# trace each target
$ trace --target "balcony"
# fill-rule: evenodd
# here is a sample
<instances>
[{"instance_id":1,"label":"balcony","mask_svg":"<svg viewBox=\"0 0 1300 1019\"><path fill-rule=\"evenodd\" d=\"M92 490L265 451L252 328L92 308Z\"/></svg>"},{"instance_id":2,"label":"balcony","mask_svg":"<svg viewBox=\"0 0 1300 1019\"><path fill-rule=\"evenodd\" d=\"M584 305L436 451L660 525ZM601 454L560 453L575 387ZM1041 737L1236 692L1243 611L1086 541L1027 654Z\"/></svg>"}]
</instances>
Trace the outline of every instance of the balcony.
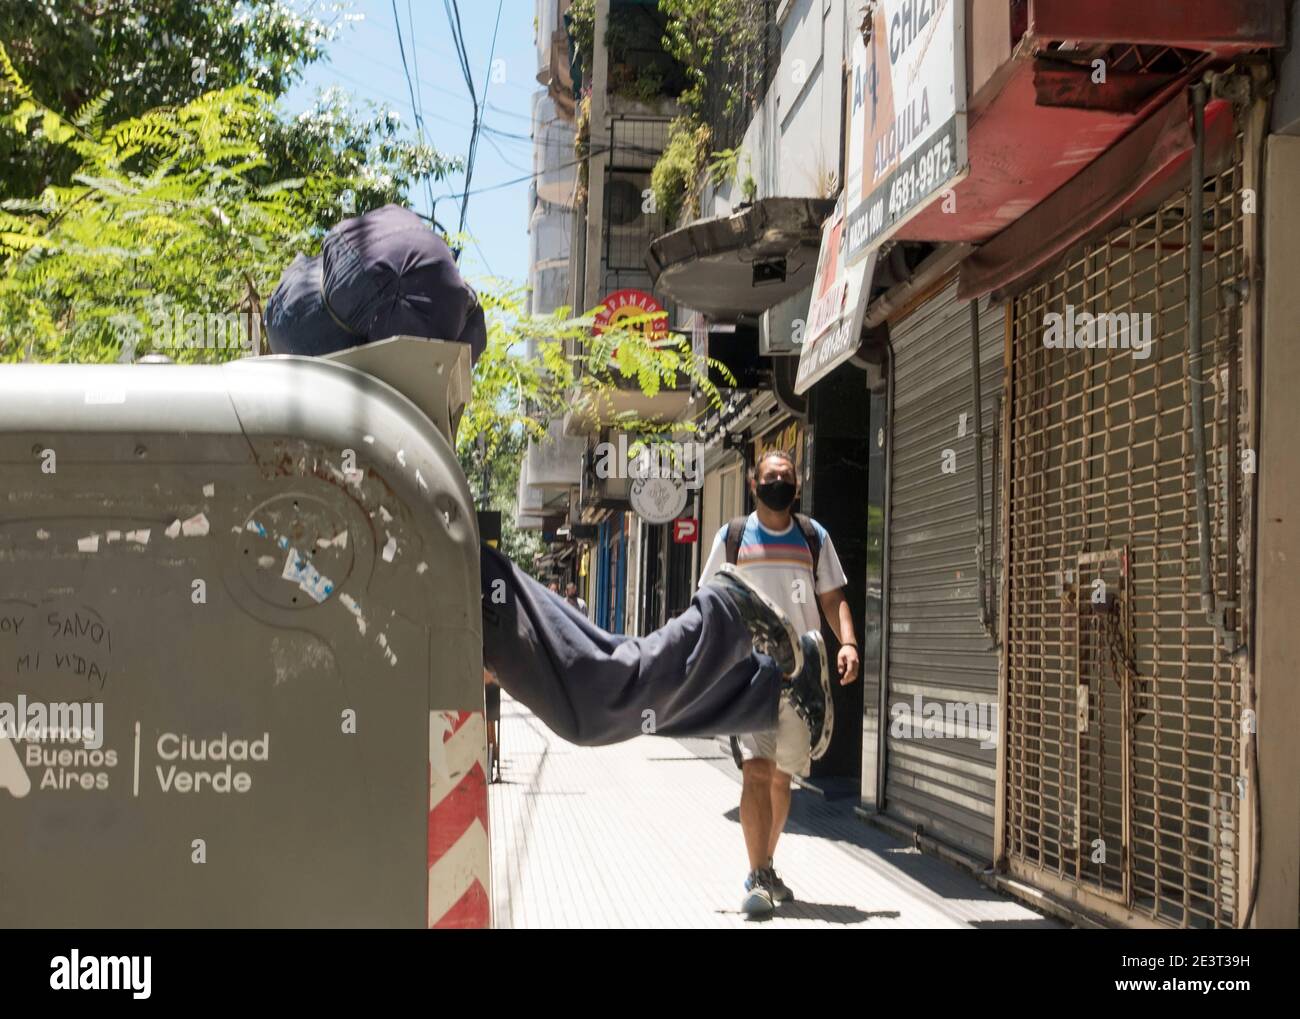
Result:
<instances>
[{"instance_id":1,"label":"balcony","mask_svg":"<svg viewBox=\"0 0 1300 1019\"><path fill-rule=\"evenodd\" d=\"M534 207L529 226L529 303L531 313L546 315L569 303L570 215L567 211L538 203Z\"/></svg>"},{"instance_id":2,"label":"balcony","mask_svg":"<svg viewBox=\"0 0 1300 1019\"><path fill-rule=\"evenodd\" d=\"M581 463L586 447L585 442L565 435L562 422L557 420L548 427L547 439L543 442L533 440L529 442L524 464L530 488L540 494L543 500L539 510L557 494L566 494L571 487L579 486L581 479Z\"/></svg>"},{"instance_id":3,"label":"balcony","mask_svg":"<svg viewBox=\"0 0 1300 1019\"><path fill-rule=\"evenodd\" d=\"M543 521L544 496L542 492L530 485L526 463L521 466L517 489L516 513L515 526L517 530L542 531Z\"/></svg>"},{"instance_id":4,"label":"balcony","mask_svg":"<svg viewBox=\"0 0 1300 1019\"><path fill-rule=\"evenodd\" d=\"M532 126L534 149L533 165L537 197L546 203L565 209L572 208L577 178L577 170L574 157L574 124L563 117L550 93L538 91L533 97Z\"/></svg>"},{"instance_id":5,"label":"balcony","mask_svg":"<svg viewBox=\"0 0 1300 1019\"><path fill-rule=\"evenodd\" d=\"M560 116L570 121L574 119L576 109L570 40L564 18L570 6L570 0L537 0L536 35L538 70L536 76L537 81L546 88Z\"/></svg>"},{"instance_id":6,"label":"balcony","mask_svg":"<svg viewBox=\"0 0 1300 1019\"><path fill-rule=\"evenodd\" d=\"M675 101L688 84L683 66L665 50L662 43L667 23L666 16L659 10L657 0L610 0L605 20L606 76L607 111L614 116L671 116L675 114Z\"/></svg>"},{"instance_id":7,"label":"balcony","mask_svg":"<svg viewBox=\"0 0 1300 1019\"><path fill-rule=\"evenodd\" d=\"M727 322L754 317L810 287L816 266L823 219L833 210L834 202L825 198L764 198L733 213L702 220L656 238L650 246L645 262L657 288L680 304L706 314L713 320Z\"/></svg>"}]
</instances>

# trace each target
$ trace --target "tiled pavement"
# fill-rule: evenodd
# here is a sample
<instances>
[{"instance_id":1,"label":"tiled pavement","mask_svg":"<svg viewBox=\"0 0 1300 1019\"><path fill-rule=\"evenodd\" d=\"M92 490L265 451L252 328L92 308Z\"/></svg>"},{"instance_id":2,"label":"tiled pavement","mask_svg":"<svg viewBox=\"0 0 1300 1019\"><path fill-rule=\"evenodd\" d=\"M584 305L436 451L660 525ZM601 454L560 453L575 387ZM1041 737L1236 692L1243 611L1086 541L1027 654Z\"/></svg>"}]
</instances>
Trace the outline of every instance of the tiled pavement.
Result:
<instances>
[{"instance_id":1,"label":"tiled pavement","mask_svg":"<svg viewBox=\"0 0 1300 1019\"><path fill-rule=\"evenodd\" d=\"M815 793L796 789L790 821L778 852L778 867L799 898L762 923L749 922L738 910L746 864L738 819L739 773L715 741L644 737L612 748L579 748L554 736L520 704L502 696L503 781L490 787L495 926L528 928L619 927L908 927L1059 926L940 860L922 854L855 816L850 801L827 801Z\"/></svg>"}]
</instances>

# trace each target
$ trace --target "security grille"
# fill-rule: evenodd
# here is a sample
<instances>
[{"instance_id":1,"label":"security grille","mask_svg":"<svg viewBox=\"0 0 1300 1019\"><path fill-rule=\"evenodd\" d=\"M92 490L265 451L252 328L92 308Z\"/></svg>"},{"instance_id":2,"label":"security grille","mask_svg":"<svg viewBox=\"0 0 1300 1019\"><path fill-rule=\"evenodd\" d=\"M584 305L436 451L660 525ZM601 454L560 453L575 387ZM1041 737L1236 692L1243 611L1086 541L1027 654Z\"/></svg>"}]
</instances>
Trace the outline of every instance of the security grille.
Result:
<instances>
[{"instance_id":1,"label":"security grille","mask_svg":"<svg viewBox=\"0 0 1300 1019\"><path fill-rule=\"evenodd\" d=\"M650 210L646 196L650 188L652 169L666 142L668 121L660 119L620 117L612 121L610 131L610 152L605 181L603 218L604 228L604 264L607 280L612 274L621 277L618 281L622 286L642 286L649 291L649 277L645 265L645 253L651 241L669 230L664 214Z\"/></svg>"},{"instance_id":2,"label":"security grille","mask_svg":"<svg viewBox=\"0 0 1300 1019\"><path fill-rule=\"evenodd\" d=\"M1110 900L1158 923L1192 927L1232 926L1239 903L1239 740L1243 701L1241 681L1200 608L1193 446L1187 366L1188 202L1184 192L1149 214L1076 251L1056 273L1015 299L1011 381L1005 851L1014 872L1076 887L1082 901ZM1244 274L1240 152L1230 167L1205 180L1203 328L1206 436L1215 588L1230 607L1240 603L1243 580L1242 496L1238 465L1248 432L1237 297ZM1059 339L1074 330L1092 341L1084 314L1150 316L1106 321L1107 347L1058 347L1051 316L1061 315ZM1228 626L1241 623L1230 608Z\"/></svg>"}]
</instances>

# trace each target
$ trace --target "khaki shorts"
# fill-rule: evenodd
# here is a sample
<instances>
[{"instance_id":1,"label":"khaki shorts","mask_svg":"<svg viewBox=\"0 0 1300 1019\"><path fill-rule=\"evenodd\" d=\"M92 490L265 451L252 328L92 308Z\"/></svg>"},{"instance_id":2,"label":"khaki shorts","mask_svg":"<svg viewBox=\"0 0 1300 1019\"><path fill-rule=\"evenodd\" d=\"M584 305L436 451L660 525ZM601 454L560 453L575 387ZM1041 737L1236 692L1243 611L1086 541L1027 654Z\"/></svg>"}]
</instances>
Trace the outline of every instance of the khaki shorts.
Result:
<instances>
[{"instance_id":1,"label":"khaki shorts","mask_svg":"<svg viewBox=\"0 0 1300 1019\"><path fill-rule=\"evenodd\" d=\"M776 768L789 775L807 776L810 769L810 732L805 722L798 716L787 697L782 696L779 703L778 724L776 729L736 736L743 760L765 759L774 761Z\"/></svg>"}]
</instances>

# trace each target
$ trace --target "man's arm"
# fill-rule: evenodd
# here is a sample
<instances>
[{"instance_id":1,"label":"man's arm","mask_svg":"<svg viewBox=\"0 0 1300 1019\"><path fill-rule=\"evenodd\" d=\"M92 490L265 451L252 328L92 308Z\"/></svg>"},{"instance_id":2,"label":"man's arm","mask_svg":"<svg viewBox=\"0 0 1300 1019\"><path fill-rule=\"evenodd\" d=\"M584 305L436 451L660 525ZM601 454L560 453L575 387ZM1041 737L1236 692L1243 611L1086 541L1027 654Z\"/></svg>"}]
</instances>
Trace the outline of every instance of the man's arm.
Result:
<instances>
[{"instance_id":1,"label":"man's arm","mask_svg":"<svg viewBox=\"0 0 1300 1019\"><path fill-rule=\"evenodd\" d=\"M822 541L816 580L818 602L826 618L841 644L837 657L837 666L842 686L850 684L857 678L860 661L851 609L844 594L847 579L829 534L814 522Z\"/></svg>"},{"instance_id":2,"label":"man's arm","mask_svg":"<svg viewBox=\"0 0 1300 1019\"><path fill-rule=\"evenodd\" d=\"M857 677L860 662L851 608L844 594L844 587L818 594L818 601L827 620L836 634L841 644L837 659L837 663L842 685L852 684Z\"/></svg>"}]
</instances>

